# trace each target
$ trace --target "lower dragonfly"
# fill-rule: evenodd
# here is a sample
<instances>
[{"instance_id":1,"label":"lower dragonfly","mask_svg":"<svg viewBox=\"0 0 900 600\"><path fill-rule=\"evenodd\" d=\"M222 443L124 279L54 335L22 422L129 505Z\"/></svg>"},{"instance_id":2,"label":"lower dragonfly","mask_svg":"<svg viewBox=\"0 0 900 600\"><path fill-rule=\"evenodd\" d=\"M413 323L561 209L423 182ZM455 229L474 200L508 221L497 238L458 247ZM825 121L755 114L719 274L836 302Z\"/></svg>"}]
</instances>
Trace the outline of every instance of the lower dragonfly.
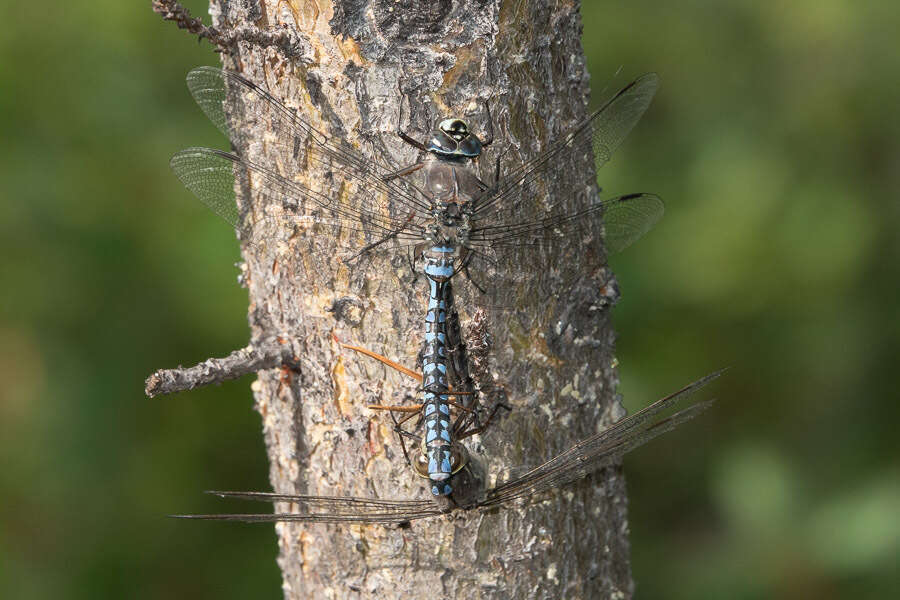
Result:
<instances>
[{"instance_id":1,"label":"lower dragonfly","mask_svg":"<svg viewBox=\"0 0 900 600\"><path fill-rule=\"evenodd\" d=\"M457 442L485 431L501 408L508 411L513 409L505 402L506 392L503 386L492 381L484 386L484 373L476 382L469 369L470 359L467 346L462 336L459 316L453 303L453 293L452 282L448 282L445 288L445 304L447 311L447 361L453 384L448 386L448 403L452 411L456 410L457 414L450 429L454 442L451 446L451 476L466 467L466 459ZM394 431L398 436L407 464L413 464L406 447L406 438L422 442L421 437L403 429L403 424L418 416L415 430L425 423L427 404L421 404L399 405L370 404L365 408L390 412L394 422ZM343 343L335 337L335 341L342 347L372 358L413 379L419 383L423 383L422 375L382 355L362 347ZM426 464L427 451L423 451L417 458L419 462L415 466L420 475L429 476ZM489 407L477 402L476 398L490 399ZM486 359L483 348L479 353L481 363ZM483 318L477 314L472 319L480 324ZM405 417L397 419L394 413L406 413Z\"/></svg>"},{"instance_id":2,"label":"lower dragonfly","mask_svg":"<svg viewBox=\"0 0 900 600\"><path fill-rule=\"evenodd\" d=\"M440 515L457 510L467 511L505 506L518 499L533 497L573 483L584 478L635 448L695 417L709 407L713 401L698 402L665 418L654 420L656 416L688 397L721 375L723 371L716 371L661 399L599 433L577 443L567 450L512 480L488 489L479 489L478 479L468 468L468 455L460 444L455 448L467 465L452 475L466 480L451 496L429 500L389 500L348 497L334 497L255 492L212 491L208 493L224 498L289 503L296 507L296 512L276 513L172 515L177 518L187 519L256 522L365 523L397 524ZM423 474L421 465L416 470Z\"/></svg>"},{"instance_id":3,"label":"lower dragonfly","mask_svg":"<svg viewBox=\"0 0 900 600\"><path fill-rule=\"evenodd\" d=\"M448 281L444 289L444 299L447 317L447 362L452 379L452 385L448 384L448 403L452 413L455 409L457 414L450 429L454 442L451 446L451 475L465 467L464 455L460 453L458 441L483 432L490 424L500 409L512 410L505 402L506 390L492 382L486 387L476 383L468 368L470 360L466 343L462 337L459 316L454 305L452 283ZM417 416L416 430L425 422L427 403L407 405L368 404L367 409L389 411L394 421L394 430L401 442L402 450L408 464L412 464L405 442L406 437L422 442L418 436L404 429L403 424ZM334 336L335 341L343 348L366 355L423 384L423 375L368 349L355 345L343 343ZM418 456L417 471L424 476L429 476L425 461L428 452L424 452ZM491 399L489 409L476 401L477 396ZM404 417L397 419L394 413L407 413Z\"/></svg>"},{"instance_id":4,"label":"lower dragonfly","mask_svg":"<svg viewBox=\"0 0 900 600\"><path fill-rule=\"evenodd\" d=\"M555 269L527 269L514 275L496 267L503 262L517 265L534 264L536 252L567 243L588 244L602 235L608 253L624 249L648 231L663 215L663 202L655 195L634 193L592 204L597 176L588 165L602 166L646 111L659 83L655 73L642 76L611 97L602 107L532 159L508 171L502 179L499 157L492 184L485 183L474 170L475 161L493 141L493 128L488 111L487 133L482 141L461 118L440 121L426 144L397 129L398 136L426 157L401 169L388 169L367 159L348 143L325 134L259 86L233 72L203 66L188 73L188 87L200 107L242 153L194 147L175 154L170 163L177 176L204 203L239 231L243 240L252 244L291 240L299 230L309 253L316 255L315 234L321 230L348 253L343 261L358 263L376 253L412 252L429 285L423 364L423 406L428 467L434 496L451 495L449 480L455 471L447 375L447 285L459 271L484 285L483 292L509 294L513 282L521 291L534 293L530 279ZM286 177L275 163L249 158L261 146L302 166ZM260 213L238 209L235 181L261 201ZM261 140L247 138L262 125L274 137ZM570 171L581 170L579 177L559 177L559 170L570 163ZM410 175L424 172L424 188L418 187ZM331 264L334 252L319 251L318 257Z\"/></svg>"}]
</instances>

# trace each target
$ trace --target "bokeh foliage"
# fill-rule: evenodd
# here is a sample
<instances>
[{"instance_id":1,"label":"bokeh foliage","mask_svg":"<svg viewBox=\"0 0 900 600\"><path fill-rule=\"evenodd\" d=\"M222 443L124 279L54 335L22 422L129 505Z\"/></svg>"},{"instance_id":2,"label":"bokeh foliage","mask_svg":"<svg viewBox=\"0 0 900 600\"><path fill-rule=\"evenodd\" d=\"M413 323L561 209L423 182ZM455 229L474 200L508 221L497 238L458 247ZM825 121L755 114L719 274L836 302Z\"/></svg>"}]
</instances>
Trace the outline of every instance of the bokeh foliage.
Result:
<instances>
[{"instance_id":1,"label":"bokeh foliage","mask_svg":"<svg viewBox=\"0 0 900 600\"><path fill-rule=\"evenodd\" d=\"M891 2L693 2L588 3L584 8L584 40L597 95L648 69L659 72L664 85L646 117L602 172L601 183L608 192L653 191L667 199L668 215L653 233L614 262L625 296L616 311L623 394L631 411L714 367L733 367L716 388L720 403L700 420L628 458L635 577L641 598L883 598L900 588L896 559L900 550L900 482L896 364L900 349L898 213L900 107L900 11ZM231 232L191 198L165 166L170 154L184 146L225 144L191 101L182 80L191 66L218 63L215 53L151 14L148 3L101 1L53 7L21 2L6 15L0 38L0 381L0 598L83 598L278 597L275 538L269 527L173 522L164 512L219 510L222 505L197 493L216 487L267 489L267 465L247 381L152 401L142 397L142 381L153 369L226 353L246 342L246 293L235 284L237 249ZM185 3L203 16L203 0Z\"/></svg>"}]
</instances>

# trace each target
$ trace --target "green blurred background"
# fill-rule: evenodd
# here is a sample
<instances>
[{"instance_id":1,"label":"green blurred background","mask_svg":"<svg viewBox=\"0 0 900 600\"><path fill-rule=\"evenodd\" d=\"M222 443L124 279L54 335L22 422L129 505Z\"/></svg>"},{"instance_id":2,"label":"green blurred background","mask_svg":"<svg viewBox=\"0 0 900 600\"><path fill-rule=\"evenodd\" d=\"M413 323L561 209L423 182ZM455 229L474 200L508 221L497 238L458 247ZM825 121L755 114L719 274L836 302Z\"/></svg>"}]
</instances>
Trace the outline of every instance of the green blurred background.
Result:
<instances>
[{"instance_id":1,"label":"green blurred background","mask_svg":"<svg viewBox=\"0 0 900 600\"><path fill-rule=\"evenodd\" d=\"M900 9L893 3L816 2L690 2L589 3L584 9L584 40L598 88L622 65L619 82L648 70L659 71L664 85L647 115L601 175L608 192L653 191L667 199L668 215L652 234L615 261L625 297L616 311L623 394L631 411L712 368L733 367L715 390L722 401L702 419L627 458L635 577L642 598L886 598L900 591L900 466L897 459L900 245L895 231L900 220L900 88ZM149 3L106 0L78 4L19 3L6 13L0 36L0 445L0 598L221 598L280 597L275 537L270 526L189 526L162 517L168 511L221 509L198 491L223 486L267 490L267 465L247 380L154 401L143 398L143 379L154 369L225 354L247 341L246 294L236 283L237 247L231 231L192 199L166 167L169 155L185 146L224 144L187 94L182 77L194 65L219 63L212 49L150 13ZM184 3L206 19L204 0Z\"/></svg>"}]
</instances>

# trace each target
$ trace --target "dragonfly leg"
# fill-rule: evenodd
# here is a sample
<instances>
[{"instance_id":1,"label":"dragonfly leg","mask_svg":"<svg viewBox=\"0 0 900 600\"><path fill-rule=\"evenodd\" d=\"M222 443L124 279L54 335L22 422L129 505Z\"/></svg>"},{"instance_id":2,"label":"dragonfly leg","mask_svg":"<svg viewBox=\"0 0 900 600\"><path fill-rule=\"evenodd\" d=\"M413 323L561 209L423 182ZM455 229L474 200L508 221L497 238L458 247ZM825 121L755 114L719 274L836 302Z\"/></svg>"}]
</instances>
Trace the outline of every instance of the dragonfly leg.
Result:
<instances>
[{"instance_id":1,"label":"dragonfly leg","mask_svg":"<svg viewBox=\"0 0 900 600\"><path fill-rule=\"evenodd\" d=\"M466 264L462 267L462 271L465 276L481 294L487 294L486 289L481 286L473 277L470 272L468 268L468 264Z\"/></svg>"},{"instance_id":2,"label":"dragonfly leg","mask_svg":"<svg viewBox=\"0 0 900 600\"><path fill-rule=\"evenodd\" d=\"M419 274L415 267L415 256L419 253L420 249L417 245L415 248L411 249L407 252L407 258L409 265L410 270L413 274L412 284L414 284L418 281Z\"/></svg>"},{"instance_id":3,"label":"dragonfly leg","mask_svg":"<svg viewBox=\"0 0 900 600\"><path fill-rule=\"evenodd\" d=\"M427 151L427 147L423 144L417 140L408 135L404 132L402 130L398 129L397 133L402 140L408 144L412 145L418 149L423 151Z\"/></svg>"},{"instance_id":4,"label":"dragonfly leg","mask_svg":"<svg viewBox=\"0 0 900 600\"><path fill-rule=\"evenodd\" d=\"M470 407L463 406L454 402L450 402L451 405L461 410L454 422L453 429L455 435L460 440L459 433L467 431L474 423L477 427L479 420L479 414L477 408L471 408L472 403L470 400ZM476 392L466 392L466 395L478 393Z\"/></svg>"},{"instance_id":5,"label":"dragonfly leg","mask_svg":"<svg viewBox=\"0 0 900 600\"><path fill-rule=\"evenodd\" d=\"M407 406L393 405L386 405L372 404L365 407L371 410L383 410L385 411L405 413L417 413L422 409L423 405L421 404L416 404Z\"/></svg>"},{"instance_id":6,"label":"dragonfly leg","mask_svg":"<svg viewBox=\"0 0 900 600\"><path fill-rule=\"evenodd\" d=\"M415 434L405 430L401 428L402 424L410 417L407 417L396 422L397 424L395 428L395 431L401 439L408 438L413 440L417 442L417 443L421 441L421 436Z\"/></svg>"},{"instance_id":7,"label":"dragonfly leg","mask_svg":"<svg viewBox=\"0 0 900 600\"><path fill-rule=\"evenodd\" d=\"M474 413L475 411L460 404L451 400L447 402L448 404L466 413ZM470 395L474 392L461 392L457 394L451 394L451 396L458 395Z\"/></svg>"},{"instance_id":8,"label":"dragonfly leg","mask_svg":"<svg viewBox=\"0 0 900 600\"><path fill-rule=\"evenodd\" d=\"M480 190L480 191L484 192L491 191L493 188L489 185L476 176L474 179Z\"/></svg>"},{"instance_id":9,"label":"dragonfly leg","mask_svg":"<svg viewBox=\"0 0 900 600\"><path fill-rule=\"evenodd\" d=\"M412 165L405 167L393 172L386 174L382 176L382 181L386 182L399 177L403 177L408 175L424 167L424 162L419 162Z\"/></svg>"},{"instance_id":10,"label":"dragonfly leg","mask_svg":"<svg viewBox=\"0 0 900 600\"><path fill-rule=\"evenodd\" d=\"M366 407L373 410L381 410L388 411L394 423L394 429L403 444L403 435L413 436L401 428L402 425L412 418L421 414L423 404L415 404L407 406L373 404ZM368 356L418 381L422 382L422 375L403 366L385 357L367 349L361 347L348 344L336 340L342 347ZM395 413L408 413L403 418L398 421ZM407 450L404 445L403 452L409 462Z\"/></svg>"},{"instance_id":11,"label":"dragonfly leg","mask_svg":"<svg viewBox=\"0 0 900 600\"><path fill-rule=\"evenodd\" d=\"M402 426L413 417L420 416L419 412L408 414L399 419L392 411L391 416L394 426L394 430L401 438L405 436L411 439L420 440L419 436L403 429Z\"/></svg>"},{"instance_id":12,"label":"dragonfly leg","mask_svg":"<svg viewBox=\"0 0 900 600\"><path fill-rule=\"evenodd\" d=\"M394 424L394 430L397 434L400 441L402 450L406 461L408 465L412 465L406 445L404 436L407 432L403 431L394 413L390 413Z\"/></svg>"},{"instance_id":13,"label":"dragonfly leg","mask_svg":"<svg viewBox=\"0 0 900 600\"><path fill-rule=\"evenodd\" d=\"M475 411L460 414L454 423L453 428L455 438L458 440L465 438L461 434L469 430L468 429L477 418Z\"/></svg>"},{"instance_id":14,"label":"dragonfly leg","mask_svg":"<svg viewBox=\"0 0 900 600\"><path fill-rule=\"evenodd\" d=\"M343 348L351 350L370 357L420 382L422 381L422 374L412 370L384 356L362 347L338 342Z\"/></svg>"},{"instance_id":15,"label":"dragonfly leg","mask_svg":"<svg viewBox=\"0 0 900 600\"><path fill-rule=\"evenodd\" d=\"M480 293L485 294L487 293L485 289L478 284L478 282L473 279L469 270L468 265L475 253L475 252L467 248L461 262L454 272L454 275L461 272L476 288Z\"/></svg>"},{"instance_id":16,"label":"dragonfly leg","mask_svg":"<svg viewBox=\"0 0 900 600\"><path fill-rule=\"evenodd\" d=\"M368 356L418 381L422 381L422 376L420 373L413 371L386 357L364 348L340 342L338 342L342 347ZM368 409L405 413L416 413L422 410L423 405L421 403L406 406L396 405L383 405L377 404L367 405ZM468 391L453 391L451 388L451 396L470 396L476 394L476 392ZM458 403L450 401L451 405L463 411L470 412L474 411ZM417 391L424 391L423 387Z\"/></svg>"},{"instance_id":17,"label":"dragonfly leg","mask_svg":"<svg viewBox=\"0 0 900 600\"><path fill-rule=\"evenodd\" d=\"M493 405L492 409L484 423L480 425L477 425L471 429L458 433L457 438L458 440L478 434L482 432L489 426L499 409L502 408L508 411L513 410L510 406L501 400L499 400Z\"/></svg>"},{"instance_id":18,"label":"dragonfly leg","mask_svg":"<svg viewBox=\"0 0 900 600\"><path fill-rule=\"evenodd\" d=\"M428 152L428 148L422 143L408 135L402 128L402 117L403 95L402 89L398 80L398 90L400 94L397 128L396 133L406 143L424 152Z\"/></svg>"},{"instance_id":19,"label":"dragonfly leg","mask_svg":"<svg viewBox=\"0 0 900 600\"><path fill-rule=\"evenodd\" d=\"M348 264L357 258L369 252L375 248L394 238L405 229L415 216L415 212L411 212L403 223L397 228L389 232L384 236L378 240L367 245L352 256L342 261L347 264Z\"/></svg>"},{"instance_id":20,"label":"dragonfly leg","mask_svg":"<svg viewBox=\"0 0 900 600\"><path fill-rule=\"evenodd\" d=\"M403 429L403 424L416 415L420 415L420 423L421 421L421 412L411 413L405 416L401 419L398 419L394 412L390 413L394 425L393 430L399 439L404 456L408 464L412 464L409 456L409 452L406 446L405 440L408 438L413 440L417 443L421 441L420 437Z\"/></svg>"},{"instance_id":21,"label":"dragonfly leg","mask_svg":"<svg viewBox=\"0 0 900 600\"><path fill-rule=\"evenodd\" d=\"M491 115L488 101L484 99L484 104L485 110L487 117L487 127L484 135L485 139L481 141L482 147L486 147L493 143L494 139L494 134L493 123Z\"/></svg>"}]
</instances>

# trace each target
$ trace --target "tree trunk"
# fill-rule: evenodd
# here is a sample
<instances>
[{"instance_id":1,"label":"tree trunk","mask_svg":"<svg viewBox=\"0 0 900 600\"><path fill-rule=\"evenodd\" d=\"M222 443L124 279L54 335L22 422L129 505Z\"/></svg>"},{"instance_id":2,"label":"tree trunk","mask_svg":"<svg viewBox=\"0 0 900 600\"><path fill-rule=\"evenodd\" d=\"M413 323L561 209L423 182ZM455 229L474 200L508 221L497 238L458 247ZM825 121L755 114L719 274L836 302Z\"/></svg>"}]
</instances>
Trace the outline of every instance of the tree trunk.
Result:
<instances>
[{"instance_id":1,"label":"tree trunk","mask_svg":"<svg viewBox=\"0 0 900 600\"><path fill-rule=\"evenodd\" d=\"M400 164L412 164L417 155L394 135L402 97L404 126L424 140L438 119L464 115L482 132L483 99L491 106L497 140L480 165L487 174L502 149L504 169L521 163L586 115L589 86L582 48L578 4L544 0L500 1L291 0L258 2L214 0L214 26L220 30L242 26L294 28L311 49L302 57L286 58L280 49L241 41L223 63L301 111L316 127L349 140L368 156L387 155ZM266 370L252 386L265 435L273 490L284 493L411 499L431 496L424 484L406 464L388 416L365 409L368 403L394 403L415 394L416 383L380 364L341 349L333 338L373 349L413 368L423 340L427 285L403 263L377 259L349 268L337 261L324 261L301 242L288 248L243 247L250 300L249 319L254 341L281 335L294 339L295 371ZM631 595L624 482L619 469L608 468L546 501L487 512L460 513L413 523L407 527L277 524L285 598L623 598ZM492 312L484 325L491 338L489 374L507 390L511 413L502 415L483 435L465 442L489 479L520 466L534 466L622 415L614 393L613 331L607 310L585 310L615 286L601 256L585 256L577 240L553 256L537 256L533 265L502 265L509 269L576 266L583 275L572 288L520 294L516 312ZM289 165L290 158L264 142L271 131L249 131L250 146L237 150L267 164ZM455 287L467 332L479 292L458 277ZM315 247L337 251L334 238L316 236ZM248 187L238 201L251 208L258 201ZM559 177L567 177L566 168L594 168L561 164ZM315 183L328 193L336 193L324 179Z\"/></svg>"}]
</instances>

